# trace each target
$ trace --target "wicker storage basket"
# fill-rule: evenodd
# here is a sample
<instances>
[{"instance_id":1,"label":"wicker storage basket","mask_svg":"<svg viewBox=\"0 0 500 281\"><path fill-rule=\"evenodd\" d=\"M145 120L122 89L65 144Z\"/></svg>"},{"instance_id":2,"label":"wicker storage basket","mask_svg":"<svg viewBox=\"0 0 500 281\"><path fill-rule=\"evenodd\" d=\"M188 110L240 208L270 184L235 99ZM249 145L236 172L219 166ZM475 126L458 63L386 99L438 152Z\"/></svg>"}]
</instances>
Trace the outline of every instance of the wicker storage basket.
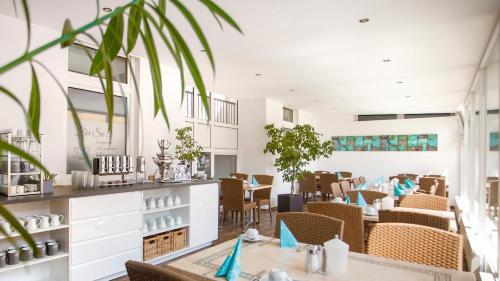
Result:
<instances>
[{"instance_id":1,"label":"wicker storage basket","mask_svg":"<svg viewBox=\"0 0 500 281\"><path fill-rule=\"evenodd\" d=\"M158 241L159 253L160 255L164 255L169 253L173 251L173 241L172 236L173 236L172 232L167 232L169 233L166 233L158 235Z\"/></svg>"},{"instance_id":2,"label":"wicker storage basket","mask_svg":"<svg viewBox=\"0 0 500 281\"><path fill-rule=\"evenodd\" d=\"M160 254L159 243L158 245L159 236L154 236L150 237L144 238L143 243L143 247L144 261L149 260L159 256Z\"/></svg>"},{"instance_id":3,"label":"wicker storage basket","mask_svg":"<svg viewBox=\"0 0 500 281\"><path fill-rule=\"evenodd\" d=\"M176 251L186 247L187 245L187 232L186 228L184 228L172 232L173 238L173 250Z\"/></svg>"}]
</instances>

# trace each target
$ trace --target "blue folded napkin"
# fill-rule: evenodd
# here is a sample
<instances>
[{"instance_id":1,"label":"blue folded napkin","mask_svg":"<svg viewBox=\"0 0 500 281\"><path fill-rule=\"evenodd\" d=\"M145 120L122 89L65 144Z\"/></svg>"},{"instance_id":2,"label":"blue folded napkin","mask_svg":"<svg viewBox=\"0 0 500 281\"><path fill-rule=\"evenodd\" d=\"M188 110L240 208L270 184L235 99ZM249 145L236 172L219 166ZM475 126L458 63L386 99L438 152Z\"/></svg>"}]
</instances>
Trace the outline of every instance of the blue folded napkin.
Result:
<instances>
[{"instance_id":1,"label":"blue folded napkin","mask_svg":"<svg viewBox=\"0 0 500 281\"><path fill-rule=\"evenodd\" d=\"M255 186L256 186L260 185L258 181L256 180L254 176L252 176L251 184Z\"/></svg>"},{"instance_id":2,"label":"blue folded napkin","mask_svg":"<svg viewBox=\"0 0 500 281\"><path fill-rule=\"evenodd\" d=\"M366 207L367 205L367 204L364 198L360 192L358 190L357 199L357 205L362 207Z\"/></svg>"},{"instance_id":3,"label":"blue folded napkin","mask_svg":"<svg viewBox=\"0 0 500 281\"><path fill-rule=\"evenodd\" d=\"M367 190L368 188L368 183L361 183L359 184L357 189L360 190Z\"/></svg>"},{"instance_id":4,"label":"blue folded napkin","mask_svg":"<svg viewBox=\"0 0 500 281\"><path fill-rule=\"evenodd\" d=\"M233 281L238 279L240 275L241 271L241 266L240 262L241 256L241 238L239 238L234 246L232 251L226 258L216 274L216 277L226 277L228 281Z\"/></svg>"},{"instance_id":5,"label":"blue folded napkin","mask_svg":"<svg viewBox=\"0 0 500 281\"><path fill-rule=\"evenodd\" d=\"M394 187L394 196L401 196L406 194L404 193L406 193L404 189L400 184L399 181Z\"/></svg>"},{"instance_id":6,"label":"blue folded napkin","mask_svg":"<svg viewBox=\"0 0 500 281\"><path fill-rule=\"evenodd\" d=\"M287 226L283 220L281 220L280 223L280 244L281 248L297 248L298 244L297 240L296 239Z\"/></svg>"},{"instance_id":7,"label":"blue folded napkin","mask_svg":"<svg viewBox=\"0 0 500 281\"><path fill-rule=\"evenodd\" d=\"M348 205L350 205L351 201L350 203L350 199L349 194L346 198L345 203Z\"/></svg>"},{"instance_id":8,"label":"blue folded napkin","mask_svg":"<svg viewBox=\"0 0 500 281\"><path fill-rule=\"evenodd\" d=\"M404 186L408 189L413 189L411 188L415 187L416 184L412 181L410 179L406 179L404 184L406 185Z\"/></svg>"}]
</instances>

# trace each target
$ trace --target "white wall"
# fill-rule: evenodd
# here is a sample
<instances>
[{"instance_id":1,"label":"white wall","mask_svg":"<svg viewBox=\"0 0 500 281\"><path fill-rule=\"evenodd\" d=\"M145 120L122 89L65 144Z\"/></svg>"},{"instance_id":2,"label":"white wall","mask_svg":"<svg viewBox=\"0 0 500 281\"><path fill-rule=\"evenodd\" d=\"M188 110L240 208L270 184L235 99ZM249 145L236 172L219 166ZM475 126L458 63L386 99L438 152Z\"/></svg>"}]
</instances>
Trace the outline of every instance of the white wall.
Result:
<instances>
[{"instance_id":1,"label":"white wall","mask_svg":"<svg viewBox=\"0 0 500 281\"><path fill-rule=\"evenodd\" d=\"M140 76L139 86L141 94L142 116L142 131L135 127L129 132L132 142L132 151L138 151L139 142L143 141L144 153L138 152L146 157L147 173L153 173L155 169L151 157L159 150L156 141L157 139L166 138L173 142L171 152L174 153L175 137L174 129L182 126L184 119L181 109L181 97L179 72L175 69L162 65L163 84L164 88L163 95L171 126L170 132L160 112L157 117L153 119L153 92L150 72L147 59L141 59L139 68ZM42 98L41 103L41 118L40 131L45 135L43 144L44 156L43 162L51 172L57 173L56 184L69 184L69 176L65 176L66 168L66 156L67 104L65 98L57 86L42 69L37 68ZM9 40L3 40L0 55L0 65L4 64L21 55L25 48L26 30L25 22L13 18L0 15L0 34ZM30 70L27 63L5 74L0 75L0 84L15 93L27 107L28 106L31 85ZM70 79L67 69L68 57L67 49L62 49L57 46L36 57L46 65L59 79L66 88ZM26 123L22 111L10 100L0 93L0 129L17 128L26 128ZM33 25L31 47L37 47L46 42L60 36L60 32ZM132 118L131 122L138 120L138 114L134 112ZM144 133L144 138L138 137L140 131Z\"/></svg>"},{"instance_id":2,"label":"white wall","mask_svg":"<svg viewBox=\"0 0 500 281\"><path fill-rule=\"evenodd\" d=\"M317 161L317 169L322 170L336 171L341 170L352 171L354 176L365 176L369 181L381 176L388 177L399 173L434 174L442 174L447 176L447 182L449 186L449 198L453 198L459 191L459 169L460 137L459 123L455 117L451 117L373 121L353 121L353 115L331 115L319 117L319 130L324 134L323 138L330 138L334 136L342 136L408 134L425 134L434 133L438 134L438 151L434 152L334 152L331 158Z\"/></svg>"}]
</instances>

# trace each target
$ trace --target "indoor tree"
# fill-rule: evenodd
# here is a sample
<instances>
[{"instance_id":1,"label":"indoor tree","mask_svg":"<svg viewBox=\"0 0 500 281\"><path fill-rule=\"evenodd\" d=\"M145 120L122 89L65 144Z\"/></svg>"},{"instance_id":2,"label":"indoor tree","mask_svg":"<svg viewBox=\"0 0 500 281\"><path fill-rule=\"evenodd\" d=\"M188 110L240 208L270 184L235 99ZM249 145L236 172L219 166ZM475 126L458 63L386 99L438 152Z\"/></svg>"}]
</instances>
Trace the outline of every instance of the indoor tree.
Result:
<instances>
[{"instance_id":1,"label":"indoor tree","mask_svg":"<svg viewBox=\"0 0 500 281\"><path fill-rule=\"evenodd\" d=\"M327 141L321 142L319 138L320 136L311 125L297 125L292 129L283 131L273 124L264 126L267 133L268 140L263 153L270 153L276 156L274 164L278 171L282 173L283 181L291 183L291 195L295 194L295 189L294 182L299 181L309 172L305 169L309 163L323 157L329 157L333 151L333 145L332 141Z\"/></svg>"},{"instance_id":2,"label":"indoor tree","mask_svg":"<svg viewBox=\"0 0 500 281\"><path fill-rule=\"evenodd\" d=\"M183 127L185 128L176 129L176 137L177 143L175 149L176 158L182 161L186 162L190 165L194 161L198 159L203 153L202 147L194 140L191 127Z\"/></svg>"},{"instance_id":3,"label":"indoor tree","mask_svg":"<svg viewBox=\"0 0 500 281\"><path fill-rule=\"evenodd\" d=\"M69 18L61 24L62 32L60 36L35 48L31 48L31 20L28 0L12 0L17 12L22 12L26 21L27 33L27 44L18 57L0 67L0 76L24 64L30 65L31 90L28 108L23 104L17 93L10 91L10 85L0 85L0 94L5 95L17 105L22 111L28 127L36 140L40 141L40 123L42 95L37 76L39 72L47 72L56 83L66 99L75 124L82 156L89 168L91 164L85 149L81 123L73 105L63 84L50 69L37 59L39 55L53 48L66 48L81 38L92 41L97 48L96 55L86 54L92 62L88 74L98 76L104 94L108 121L108 131L112 137L114 104L112 75L113 75L112 63L120 51L126 56L138 101L140 95L136 75L131 67L129 56L136 46L137 41L141 41L145 49L149 63L153 86L154 112L155 118L160 112L168 127L169 121L163 97L163 83L160 68L160 60L157 49L163 46L168 50L181 74L181 94L184 98L184 81L186 71L190 74L199 93L204 107L209 112L207 93L199 67L185 39L167 12L167 1L170 9L176 9L188 23L205 52L214 73L215 63L213 53L198 21L187 6L180 0L130 0L124 4L116 7L110 13L102 14L98 0L96 17L85 24L74 29ZM219 6L211 0L200 0L196 2L208 9L220 26L225 22L240 33L242 32L236 21ZM4 151L9 151L29 161L45 173L50 174L47 168L38 160L27 152L0 139L0 155ZM0 205L0 215L10 223L34 249L34 241L16 219L4 206ZM101 36L95 37L91 31L96 31ZM9 236L1 227L0 232Z\"/></svg>"}]
</instances>

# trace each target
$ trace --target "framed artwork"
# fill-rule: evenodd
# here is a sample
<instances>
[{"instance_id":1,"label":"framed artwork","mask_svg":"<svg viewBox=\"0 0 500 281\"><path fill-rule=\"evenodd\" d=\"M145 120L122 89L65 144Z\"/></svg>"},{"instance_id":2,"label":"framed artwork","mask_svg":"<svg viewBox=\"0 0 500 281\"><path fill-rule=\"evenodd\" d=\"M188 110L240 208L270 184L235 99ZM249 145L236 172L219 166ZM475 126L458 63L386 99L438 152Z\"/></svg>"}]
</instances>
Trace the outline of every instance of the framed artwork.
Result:
<instances>
[{"instance_id":1,"label":"framed artwork","mask_svg":"<svg viewBox=\"0 0 500 281\"><path fill-rule=\"evenodd\" d=\"M335 136L331 138L334 145L334 151L416 151L438 151L438 134L411 134L409 135L388 135L366 136ZM490 133L490 150L494 149L498 150L499 146L499 139L498 132Z\"/></svg>"}]
</instances>

